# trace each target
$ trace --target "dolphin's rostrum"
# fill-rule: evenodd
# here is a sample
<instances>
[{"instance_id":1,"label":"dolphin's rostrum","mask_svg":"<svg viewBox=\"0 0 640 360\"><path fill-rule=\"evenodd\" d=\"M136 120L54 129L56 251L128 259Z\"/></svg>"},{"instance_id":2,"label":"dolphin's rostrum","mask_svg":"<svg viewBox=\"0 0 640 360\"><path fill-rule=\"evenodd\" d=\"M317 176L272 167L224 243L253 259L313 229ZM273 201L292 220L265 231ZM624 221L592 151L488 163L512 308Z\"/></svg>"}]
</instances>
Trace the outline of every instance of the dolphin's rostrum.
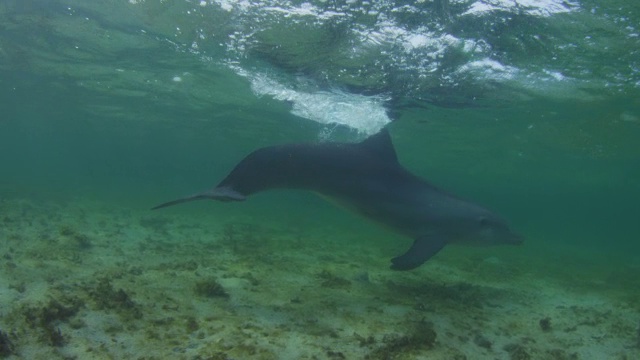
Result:
<instances>
[{"instance_id":1,"label":"dolphin's rostrum","mask_svg":"<svg viewBox=\"0 0 640 360\"><path fill-rule=\"evenodd\" d=\"M376 222L414 239L414 243L406 253L392 259L392 269L407 270L416 268L433 256L447 244L460 243L475 245L518 244L522 242L521 238L512 232L501 218L483 207L448 194L409 172L399 164L389 133L385 129L360 143L327 143L293 144L266 147L256 150L247 156L213 189L187 197L158 205L155 209L193 200L208 199L223 201L241 201L251 194L270 189L279 188L305 189L317 192Z\"/></svg>"}]
</instances>

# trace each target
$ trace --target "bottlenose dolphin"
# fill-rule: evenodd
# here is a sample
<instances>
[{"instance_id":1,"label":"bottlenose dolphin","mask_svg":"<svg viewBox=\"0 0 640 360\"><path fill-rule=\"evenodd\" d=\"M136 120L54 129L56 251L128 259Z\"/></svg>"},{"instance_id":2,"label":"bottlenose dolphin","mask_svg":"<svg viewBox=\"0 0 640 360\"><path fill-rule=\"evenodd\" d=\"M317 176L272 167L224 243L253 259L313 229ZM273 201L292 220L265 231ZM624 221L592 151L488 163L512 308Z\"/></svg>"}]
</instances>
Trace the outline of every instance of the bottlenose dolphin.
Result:
<instances>
[{"instance_id":1,"label":"bottlenose dolphin","mask_svg":"<svg viewBox=\"0 0 640 360\"><path fill-rule=\"evenodd\" d=\"M441 250L446 244L459 243L474 245L518 244L522 242L520 236L512 233L503 219L483 207L456 197L441 190L406 170L399 163L388 130L384 130L359 143L322 143L290 144L261 148L248 155L214 188L204 192L158 205L156 209L194 200L207 199L222 201L244 201L247 196L265 190L277 188L305 189L317 192L376 222L414 239L413 244L407 252L391 260L391 268L397 270L409 270L418 267Z\"/></svg>"}]
</instances>

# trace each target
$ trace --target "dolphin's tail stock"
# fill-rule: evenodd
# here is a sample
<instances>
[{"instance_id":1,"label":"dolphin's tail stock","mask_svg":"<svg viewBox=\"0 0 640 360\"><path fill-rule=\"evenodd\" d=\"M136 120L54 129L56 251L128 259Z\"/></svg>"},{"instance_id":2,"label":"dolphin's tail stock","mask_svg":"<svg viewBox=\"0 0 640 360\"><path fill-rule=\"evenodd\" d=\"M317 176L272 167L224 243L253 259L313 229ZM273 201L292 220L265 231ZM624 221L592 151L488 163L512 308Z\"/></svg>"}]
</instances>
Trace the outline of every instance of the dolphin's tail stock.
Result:
<instances>
[{"instance_id":1,"label":"dolphin's tail stock","mask_svg":"<svg viewBox=\"0 0 640 360\"><path fill-rule=\"evenodd\" d=\"M244 195L234 190L230 187L226 186L218 187L206 191L182 198L167 202L163 203L152 208L154 210L183 203L197 200L201 200L208 199L222 201L226 202L229 201L243 201L247 198Z\"/></svg>"}]
</instances>

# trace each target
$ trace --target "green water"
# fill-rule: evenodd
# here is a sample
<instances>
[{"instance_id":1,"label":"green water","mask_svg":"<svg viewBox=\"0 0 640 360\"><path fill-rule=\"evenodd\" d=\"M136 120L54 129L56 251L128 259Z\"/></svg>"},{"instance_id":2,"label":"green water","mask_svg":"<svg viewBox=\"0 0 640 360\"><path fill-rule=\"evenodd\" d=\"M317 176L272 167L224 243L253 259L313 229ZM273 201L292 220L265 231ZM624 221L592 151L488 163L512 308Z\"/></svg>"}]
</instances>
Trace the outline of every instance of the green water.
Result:
<instances>
[{"instance_id":1,"label":"green water","mask_svg":"<svg viewBox=\"0 0 640 360\"><path fill-rule=\"evenodd\" d=\"M551 242L560 247L565 243L633 257L638 249L637 230L640 169L639 156L640 125L611 118L618 108L627 108L638 100L627 98L588 102L529 102L505 108L441 109L411 110L390 127L400 159L407 167L446 189L482 203L504 214L533 242ZM3 166L2 189L5 197L53 197L57 199L84 197L143 208L170 198L214 185L244 156L257 147L289 142L316 141L321 127L291 116L281 104L265 99L252 98L249 90L239 94L249 104L219 113L215 98L209 110L190 110L188 100L176 109L154 109L153 101L145 100L146 108L139 101L88 92L73 84L50 84L41 79L38 85L28 86L13 82L21 90L4 89L0 147ZM109 110L102 112L92 108L99 103ZM290 205L295 210L298 205L292 197ZM210 205L219 209L225 205Z\"/></svg>"},{"instance_id":2,"label":"green water","mask_svg":"<svg viewBox=\"0 0 640 360\"><path fill-rule=\"evenodd\" d=\"M237 56L224 48L221 36L243 26L219 18L226 13L214 5L199 7L186 2L125 4L66 2L4 2L2 6L0 155L3 163L2 190L6 197L88 198L143 208L177 195L212 186L242 157L257 147L289 142L315 141L326 127L288 113L291 106L267 95L256 96L246 78L237 75L222 62ZM423 102L435 91L448 91L456 99L479 91L482 101L453 107L428 104L395 108L397 121L390 126L401 161L409 168L446 189L478 201L504 214L533 244L548 243L559 249L568 244L573 249L615 254L637 263L638 200L640 196L640 135L637 58L621 57L625 50L637 55L638 36L630 36L636 9L630 6L593 10L598 16L589 16L587 2L574 12L546 17L494 13L483 22L461 16L451 32L461 34L466 21L484 27L521 18L531 21L483 40L497 48L493 55L523 68L552 67L563 71L572 85L546 84L547 80L522 85L509 81L466 79L473 87L430 87L429 81L405 81L406 90L391 84L377 91L392 95L396 103L408 103L413 98ZM264 24L239 64L268 73L305 71L312 80L323 70L331 87L354 85L332 74L341 63L323 64L322 59L306 58L309 46L330 46L335 57L349 47L339 39L324 39L326 28L345 24L313 25L306 16L289 23ZM418 60L410 57L405 60L418 62L384 72L372 67L371 72L391 80L419 71ZM269 65L269 57L282 56L280 47L267 48L277 32L290 55ZM286 206L278 207L284 220L301 205L291 196ZM332 140L355 141L363 137L339 128ZM371 58L356 59L345 69L371 65ZM336 220L332 208L309 216ZM574 22L590 19L578 28L592 35L589 45ZM525 41L534 35L546 39L535 46ZM400 51L391 42L376 51ZM452 65L444 62L437 71L441 77ZM583 51L560 52L569 43ZM420 19L406 19L408 29L416 27ZM563 59L562 65L546 57L552 53ZM521 96L535 86L550 88ZM198 52L189 53L191 41L198 42ZM574 34L557 31L555 27L574 29ZM368 92L376 91L380 84L370 84ZM296 49L295 36L305 39ZM291 26L309 34L289 32ZM513 99L503 93L513 87ZM365 26L356 17L352 26ZM510 43L520 39L524 49ZM470 28L475 34L483 29Z\"/></svg>"},{"instance_id":3,"label":"green water","mask_svg":"<svg viewBox=\"0 0 640 360\"><path fill-rule=\"evenodd\" d=\"M401 164L442 188L491 208L504 216L527 241L521 248L480 249L484 257L494 253L523 262L530 271L550 276L568 265L573 273L561 275L605 279L618 291L638 301L640 178L640 6L628 1L545 2L537 7L525 4L518 9L508 4L473 16L470 1L376 2L254 3L247 7L228 2L168 1L0 1L0 199L59 203L88 202L141 211L159 203L215 185L244 155L261 146L300 141L360 141L377 126L366 113L359 118L333 113L335 123L321 123L323 107L302 115L295 106L315 103L295 96L300 94L339 93L352 102L351 94L370 96L389 111L390 130ZM250 216L265 224L328 235L335 241L356 238L377 248L401 251L407 243L391 244L403 238L377 231L374 225L303 192L278 191L259 195L243 204L199 203L168 210L162 216L193 216L204 221ZM265 76L278 85L266 91L257 90L256 79ZM472 254L474 249L453 249L451 259ZM316 9L285 16L286 9ZM458 40L446 40L446 33Z\"/></svg>"}]
</instances>

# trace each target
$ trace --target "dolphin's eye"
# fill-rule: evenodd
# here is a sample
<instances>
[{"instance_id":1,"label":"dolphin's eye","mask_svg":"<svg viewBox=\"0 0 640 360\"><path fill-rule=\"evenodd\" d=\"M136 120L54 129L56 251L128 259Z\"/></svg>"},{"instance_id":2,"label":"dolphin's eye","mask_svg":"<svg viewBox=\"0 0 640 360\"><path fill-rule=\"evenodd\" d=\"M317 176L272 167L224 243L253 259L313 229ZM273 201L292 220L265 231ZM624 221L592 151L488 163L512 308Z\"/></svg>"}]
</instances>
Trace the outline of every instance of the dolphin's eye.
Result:
<instances>
[{"instance_id":1,"label":"dolphin's eye","mask_svg":"<svg viewBox=\"0 0 640 360\"><path fill-rule=\"evenodd\" d=\"M479 223L481 227L485 227L489 225L490 221L486 218L484 217L480 217L478 220Z\"/></svg>"}]
</instances>

